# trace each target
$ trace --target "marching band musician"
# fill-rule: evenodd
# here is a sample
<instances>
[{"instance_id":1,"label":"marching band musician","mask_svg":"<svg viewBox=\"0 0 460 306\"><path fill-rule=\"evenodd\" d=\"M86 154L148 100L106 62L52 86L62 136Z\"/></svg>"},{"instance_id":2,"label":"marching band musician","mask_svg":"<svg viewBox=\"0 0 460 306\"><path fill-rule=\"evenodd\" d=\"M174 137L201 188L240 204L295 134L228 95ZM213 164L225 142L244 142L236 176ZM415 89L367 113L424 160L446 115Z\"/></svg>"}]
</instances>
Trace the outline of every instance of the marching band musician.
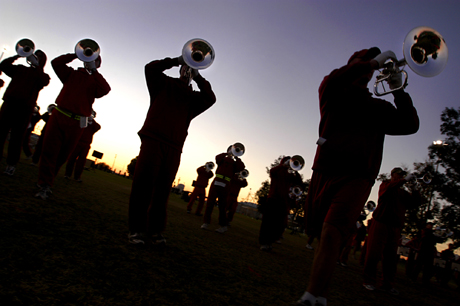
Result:
<instances>
[{"instance_id":1,"label":"marching band musician","mask_svg":"<svg viewBox=\"0 0 460 306\"><path fill-rule=\"evenodd\" d=\"M141 146L135 169L129 203L129 243L144 245L147 241L156 244L164 244L166 241L162 235L166 225L166 215L167 204L171 188L180 163L180 158L191 120L210 108L215 103L216 98L209 82L195 69L189 74L189 69L181 56L177 58L168 58L153 61L145 66L145 75L150 96L150 107L143 126L138 133L141 140ZM180 78L172 78L163 73L167 69L180 65ZM193 79L201 91L194 91L189 82Z\"/></svg>"},{"instance_id":2,"label":"marching band musician","mask_svg":"<svg viewBox=\"0 0 460 306\"><path fill-rule=\"evenodd\" d=\"M56 74L63 84L63 86L56 100L56 106L52 111L52 115L47 123L47 127L39 166L38 183L40 191L34 195L45 200L50 196L53 183L55 178L61 167L65 162L76 146L87 124L87 118L91 116L92 106L96 98L100 98L108 94L111 89L109 85L102 75L97 70L101 64L101 59L100 55L95 61L95 66L90 74L86 68L81 67L75 70L67 65L78 57L75 53L60 56L52 60L51 64Z\"/></svg>"},{"instance_id":3,"label":"marching band musician","mask_svg":"<svg viewBox=\"0 0 460 306\"><path fill-rule=\"evenodd\" d=\"M42 116L41 114L41 118L45 123L45 124L42 129L33 154L32 156L32 160L31 165L36 166L38 165L41 155L43 145L43 141L46 130L47 123L51 115L52 111L56 105L54 104L50 104L47 108L47 112L45 112Z\"/></svg>"},{"instance_id":4,"label":"marching band musician","mask_svg":"<svg viewBox=\"0 0 460 306\"><path fill-rule=\"evenodd\" d=\"M197 216L201 216L201 213L204 206L206 195L206 188L208 185L209 179L215 176L211 169L206 166L208 165L203 165L196 169L198 175L196 181L193 182L194 189L190 197L189 202L187 206L187 213L191 213L192 208L195 201L198 197L199 201L198 206L195 213Z\"/></svg>"},{"instance_id":5,"label":"marching band musician","mask_svg":"<svg viewBox=\"0 0 460 306\"><path fill-rule=\"evenodd\" d=\"M398 242L401 236L401 231L404 226L405 214L407 209L419 206L421 203L421 196L418 190L413 187L410 193L401 187L414 177L413 173L406 176L406 172L402 169L397 167L391 170L391 179L383 181L380 186L379 191L378 205L373 214L373 220L372 225L369 229L365 262L364 269L364 287L371 291L376 289L377 266L380 260L382 260L382 285L380 289L395 295L398 293L393 284L396 273L397 261L395 254L397 254ZM413 183L412 187L416 186Z\"/></svg>"},{"instance_id":6,"label":"marching band musician","mask_svg":"<svg viewBox=\"0 0 460 306\"><path fill-rule=\"evenodd\" d=\"M247 182L246 178L243 177L241 172L237 173L235 173L230 182L230 187L227 199L227 221L229 226L231 221L232 221L238 205L238 198L241 188L244 188L248 186L248 182Z\"/></svg>"},{"instance_id":7,"label":"marching band musician","mask_svg":"<svg viewBox=\"0 0 460 306\"><path fill-rule=\"evenodd\" d=\"M36 63L32 64L28 67L23 65L12 65L21 56L17 55L7 58L0 63L0 70L10 77L11 81L6 89L3 98L4 102L0 110L0 150L1 158L3 155L3 149L9 130L11 130L10 143L9 141L7 160L7 167L4 173L8 175L13 175L20 157L23 139L30 121L40 91L49 84L50 78L48 74L44 73L44 69L47 59L46 54L40 50L35 51Z\"/></svg>"},{"instance_id":8,"label":"marching band musician","mask_svg":"<svg viewBox=\"0 0 460 306\"><path fill-rule=\"evenodd\" d=\"M280 164L270 169L270 176L271 182L267 201L262 209L262 220L259 235L260 250L270 252L272 249L272 244L278 240L279 240L285 230L287 217L291 208L289 204L293 201L290 196L290 191L291 187L302 185L302 179L300 175L297 171L290 171L289 161L292 157L286 156L281 159Z\"/></svg>"},{"instance_id":9,"label":"marching band musician","mask_svg":"<svg viewBox=\"0 0 460 306\"><path fill-rule=\"evenodd\" d=\"M24 154L25 154L28 160L32 157L32 154L29 143L30 141L30 137L35 128L36 124L41 120L40 109L41 108L37 105L36 105L33 112L27 129L25 134L23 138L23 143L22 145Z\"/></svg>"},{"instance_id":10,"label":"marching band musician","mask_svg":"<svg viewBox=\"0 0 460 306\"><path fill-rule=\"evenodd\" d=\"M91 147L91 142L92 144L94 134L100 130L101 126L95 120L96 113L93 109L91 116L88 121L88 126L84 130L75 148L69 157L67 163L65 171L65 178L69 178L72 176L72 172L74 172L74 179L78 182L82 183L81 177L86 163L86 159Z\"/></svg>"},{"instance_id":11,"label":"marching band musician","mask_svg":"<svg viewBox=\"0 0 460 306\"><path fill-rule=\"evenodd\" d=\"M409 135L417 132L419 127L419 118L409 95L402 89L393 92L395 106L385 100L374 98L367 88L375 70L383 67L386 60L390 59L397 60L392 50L382 53L375 47L355 52L344 66L331 72L322 82L319 89L320 122L318 146L312 168L313 172L305 209L307 235L317 235L319 240L314 259L307 289L295 305L325 305L328 285L332 276L339 253L341 242L346 239L354 227L379 172L382 158L385 135ZM391 90L402 86L402 75L400 73L388 81Z\"/></svg>"},{"instance_id":12,"label":"marching band musician","mask_svg":"<svg viewBox=\"0 0 460 306\"><path fill-rule=\"evenodd\" d=\"M222 153L216 156L215 158L217 166L216 174L209 191L204 217L204 222L200 229L208 229L208 227L211 222L211 217L213 209L216 204L216 200L218 199L219 215L219 223L220 227L215 230L220 233L224 233L228 230L227 209L227 201L230 189L230 184L234 173L241 171L246 167L239 157L232 154L231 151L231 146L229 146L226 153Z\"/></svg>"}]
</instances>

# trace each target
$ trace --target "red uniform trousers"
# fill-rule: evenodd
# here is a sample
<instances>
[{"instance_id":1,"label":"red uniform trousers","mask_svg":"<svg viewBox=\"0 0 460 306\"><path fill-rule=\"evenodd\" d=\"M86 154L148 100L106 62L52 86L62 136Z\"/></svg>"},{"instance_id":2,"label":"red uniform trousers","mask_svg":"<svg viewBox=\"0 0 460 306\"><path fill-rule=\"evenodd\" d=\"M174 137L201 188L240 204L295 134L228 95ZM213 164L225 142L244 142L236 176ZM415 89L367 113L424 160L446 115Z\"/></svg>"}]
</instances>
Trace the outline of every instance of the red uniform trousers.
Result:
<instances>
[{"instance_id":1,"label":"red uniform trousers","mask_svg":"<svg viewBox=\"0 0 460 306\"><path fill-rule=\"evenodd\" d=\"M189 202L187 206L187 211L191 211L196 198L198 198L198 205L195 214L200 215L204 206L206 194L206 190L205 187L201 187L195 186L190 198Z\"/></svg>"},{"instance_id":2,"label":"red uniform trousers","mask_svg":"<svg viewBox=\"0 0 460 306\"><path fill-rule=\"evenodd\" d=\"M209 191L207 203L204 216L204 223L211 224L211 217L213 209L216 204L216 199L218 199L219 215L219 226L227 226L228 224L226 215L227 203L227 198L229 190L229 182L227 182L225 187L220 186L213 184L217 181L213 181Z\"/></svg>"},{"instance_id":3,"label":"red uniform trousers","mask_svg":"<svg viewBox=\"0 0 460 306\"><path fill-rule=\"evenodd\" d=\"M33 112L25 112L15 105L21 105L21 102L11 101L12 103L4 102L0 110L0 160L3 155L4 146L9 132L11 130L6 163L13 166L17 164L20 158L23 139L27 129L32 113Z\"/></svg>"},{"instance_id":4,"label":"red uniform trousers","mask_svg":"<svg viewBox=\"0 0 460 306\"><path fill-rule=\"evenodd\" d=\"M391 227L374 219L370 227L368 237L365 263L364 268L364 283L376 286L377 278L376 280L377 266L380 260L382 260L382 287L387 289L392 288L397 268L397 254L398 242L401 236L401 231L399 228Z\"/></svg>"},{"instance_id":5,"label":"red uniform trousers","mask_svg":"<svg viewBox=\"0 0 460 306\"><path fill-rule=\"evenodd\" d=\"M83 128L80 127L80 121L66 116L55 109L54 109L48 121L44 139L39 167L39 175L38 184L52 186L55 178L61 167L67 160L69 156L76 146L83 132Z\"/></svg>"},{"instance_id":6,"label":"red uniform trousers","mask_svg":"<svg viewBox=\"0 0 460 306\"><path fill-rule=\"evenodd\" d=\"M317 171L313 171L305 208L306 218L306 232L308 236L320 237L323 224L324 221L332 225L341 231L344 239L346 239L355 232L356 222L369 196L374 182L363 178L347 176L339 176L327 175Z\"/></svg>"},{"instance_id":7,"label":"red uniform trousers","mask_svg":"<svg viewBox=\"0 0 460 306\"><path fill-rule=\"evenodd\" d=\"M84 167L86 163L86 158L90 150L91 146L89 145L85 145L77 144L76 148L74 150L69 157L66 167L65 174L65 176L70 177L72 176L72 172L74 171L74 177L76 180L80 179L84 169Z\"/></svg>"},{"instance_id":8,"label":"red uniform trousers","mask_svg":"<svg viewBox=\"0 0 460 306\"><path fill-rule=\"evenodd\" d=\"M227 221L230 222L232 221L238 205L237 196L228 196L227 203L228 206L227 211Z\"/></svg>"},{"instance_id":9,"label":"red uniform trousers","mask_svg":"<svg viewBox=\"0 0 460 306\"><path fill-rule=\"evenodd\" d=\"M285 199L280 197L272 197L267 199L267 203L264 204L262 221L259 234L259 245L270 245L280 239L285 229L286 225L286 221L288 213Z\"/></svg>"},{"instance_id":10,"label":"red uniform trousers","mask_svg":"<svg viewBox=\"0 0 460 306\"><path fill-rule=\"evenodd\" d=\"M180 162L181 150L154 139L145 136L141 136L141 146L134 173L129 205L129 229L131 233L146 233L150 235L159 234L165 229L167 216L167 205L172 185L174 181Z\"/></svg>"}]
</instances>

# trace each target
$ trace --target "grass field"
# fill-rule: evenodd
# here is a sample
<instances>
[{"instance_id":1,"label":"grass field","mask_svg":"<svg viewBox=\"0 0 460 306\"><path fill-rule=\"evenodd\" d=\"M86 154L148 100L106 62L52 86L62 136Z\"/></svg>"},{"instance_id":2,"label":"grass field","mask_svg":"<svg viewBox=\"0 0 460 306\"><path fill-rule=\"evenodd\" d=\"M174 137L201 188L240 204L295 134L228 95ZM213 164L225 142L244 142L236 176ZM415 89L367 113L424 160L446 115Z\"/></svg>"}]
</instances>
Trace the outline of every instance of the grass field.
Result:
<instances>
[{"instance_id":1,"label":"grass field","mask_svg":"<svg viewBox=\"0 0 460 306\"><path fill-rule=\"evenodd\" d=\"M237 213L229 231L224 234L217 233L217 208L214 213L210 230L199 229L203 218L186 214L186 203L176 195L171 195L168 210L168 222L166 232L167 245L164 250L152 247L138 248L127 244L127 214L131 180L101 171L84 171L81 183L64 179L61 173L56 180L52 196L46 201L34 198L38 169L22 159L13 177L0 174L0 305L288 305L299 297L305 289L314 252L305 249L306 237L286 232L282 244L275 245L272 253L260 252L257 238L260 222ZM460 305L460 292L454 283L450 283L448 288L442 288L434 279L431 287L422 287L421 283L412 283L404 276L404 266L400 264L396 287L401 292L399 296L391 296L382 292L368 292L362 287L361 266L351 257L349 267L337 266L330 288L329 305ZM6 166L4 159L0 163L1 174Z\"/></svg>"}]
</instances>

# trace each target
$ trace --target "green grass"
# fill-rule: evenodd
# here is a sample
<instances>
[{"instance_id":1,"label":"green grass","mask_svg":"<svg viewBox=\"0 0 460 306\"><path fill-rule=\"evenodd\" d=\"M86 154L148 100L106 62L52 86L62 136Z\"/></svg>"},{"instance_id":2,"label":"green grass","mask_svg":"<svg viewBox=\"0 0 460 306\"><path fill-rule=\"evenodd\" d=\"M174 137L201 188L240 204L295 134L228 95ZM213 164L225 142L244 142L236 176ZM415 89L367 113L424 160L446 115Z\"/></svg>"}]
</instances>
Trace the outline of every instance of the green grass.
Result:
<instances>
[{"instance_id":1,"label":"green grass","mask_svg":"<svg viewBox=\"0 0 460 306\"><path fill-rule=\"evenodd\" d=\"M306 236L290 235L288 230L282 243L275 245L272 253L260 252L258 242L259 221L237 214L230 230L223 235L216 232L218 210L214 211L212 223L208 231L200 229L202 217L186 214L186 203L176 195L171 195L168 210L168 221L165 233L167 244L165 249L133 247L127 244L127 214L131 180L101 171L84 171L81 184L71 180L65 180L61 173L56 179L52 197L45 201L34 198L38 169L22 159L13 178L0 174L0 305L288 305L303 293L307 283L313 252L306 249ZM351 259L348 267L337 267L330 288L329 305L451 305L459 302L460 294L454 282L444 289L433 278L433 285L429 288L409 282L400 265L396 286L402 293L396 297L380 292L368 292L362 288L361 267L356 260ZM6 165L4 159L0 163L1 173Z\"/></svg>"}]
</instances>

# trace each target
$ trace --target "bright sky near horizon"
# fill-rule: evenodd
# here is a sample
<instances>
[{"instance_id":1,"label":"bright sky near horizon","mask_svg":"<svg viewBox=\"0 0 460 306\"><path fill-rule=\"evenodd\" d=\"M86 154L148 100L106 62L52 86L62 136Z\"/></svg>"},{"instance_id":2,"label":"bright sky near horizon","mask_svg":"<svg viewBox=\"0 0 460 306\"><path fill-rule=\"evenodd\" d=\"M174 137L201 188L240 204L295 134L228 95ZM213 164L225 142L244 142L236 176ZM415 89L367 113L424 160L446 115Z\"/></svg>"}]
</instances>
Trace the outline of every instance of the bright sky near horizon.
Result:
<instances>
[{"instance_id":1,"label":"bright sky near horizon","mask_svg":"<svg viewBox=\"0 0 460 306\"><path fill-rule=\"evenodd\" d=\"M212 0L134 0L76 1L61 0L23 1L1 0L0 5L0 47L6 50L3 58L15 55L15 43L23 38L29 38L49 56L45 70L51 77L50 85L41 91L38 101L42 113L55 100L62 86L48 62L61 54L72 53L77 42L84 38L94 39L101 47L102 65L100 71L112 87L112 91L93 105L102 128L94 137L92 149L105 153L102 162L124 172L131 159L138 155L140 143L137 133L142 126L149 106L149 97L144 78L144 66L152 60L179 56L185 42L193 38L204 38L213 45L216 55L213 65L200 73L211 82L217 98L215 105L192 121L176 178L191 191L191 183L196 177L196 169L236 142L244 143L247 153L242 157L250 174L248 178L249 186L241 191L240 200L248 198L248 191L254 194L268 177L265 169L280 155L303 155L307 165L300 172L306 179L311 177L311 167L315 152L319 121L318 88L323 78L336 68L343 66L354 51L378 45L382 51L391 50L401 59L404 38L409 31L418 26L432 27L444 36L449 50L449 58L445 71L433 78L421 77L408 68L409 84L406 91L410 93L420 116L421 126L416 135L398 137L386 136L381 173L389 173L393 167L404 165L412 168L413 162L423 162L427 157L427 147L435 140L442 138L439 130L441 112L447 107L459 107L460 39L460 1L421 1L267 0L236 0L230 1ZM369 200L376 200L379 183L375 184ZM165 72L172 76L178 76L178 68ZM78 59L71 64L75 68L82 65ZM0 78L9 83L9 78L3 74ZM384 98L392 102L391 94ZM0 91L2 97L7 84ZM22 58L15 63L26 63Z\"/></svg>"}]
</instances>

